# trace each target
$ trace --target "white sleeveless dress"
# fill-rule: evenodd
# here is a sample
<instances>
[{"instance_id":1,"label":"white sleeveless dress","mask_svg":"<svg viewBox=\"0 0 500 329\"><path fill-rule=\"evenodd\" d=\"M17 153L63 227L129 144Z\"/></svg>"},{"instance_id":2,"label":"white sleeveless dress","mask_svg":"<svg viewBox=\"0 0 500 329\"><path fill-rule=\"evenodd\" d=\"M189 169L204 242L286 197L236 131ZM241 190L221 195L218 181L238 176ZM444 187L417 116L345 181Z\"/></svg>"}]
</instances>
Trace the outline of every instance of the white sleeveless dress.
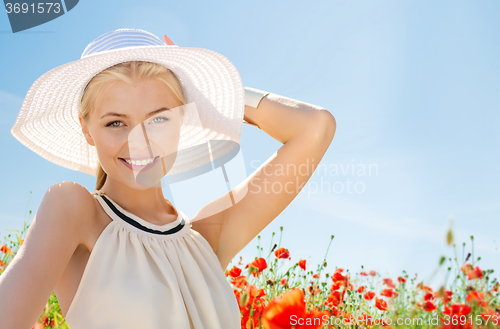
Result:
<instances>
[{"instance_id":1,"label":"white sleeveless dress","mask_svg":"<svg viewBox=\"0 0 500 329\"><path fill-rule=\"evenodd\" d=\"M240 329L240 312L236 298L216 255L202 235L192 229L188 217L176 209L179 215L175 221L161 226L150 223L126 211L106 195L95 190L95 197L112 220L100 235L89 258L76 293L65 317L70 329L130 329L134 328L157 329L173 328L178 329Z\"/></svg>"}]
</instances>

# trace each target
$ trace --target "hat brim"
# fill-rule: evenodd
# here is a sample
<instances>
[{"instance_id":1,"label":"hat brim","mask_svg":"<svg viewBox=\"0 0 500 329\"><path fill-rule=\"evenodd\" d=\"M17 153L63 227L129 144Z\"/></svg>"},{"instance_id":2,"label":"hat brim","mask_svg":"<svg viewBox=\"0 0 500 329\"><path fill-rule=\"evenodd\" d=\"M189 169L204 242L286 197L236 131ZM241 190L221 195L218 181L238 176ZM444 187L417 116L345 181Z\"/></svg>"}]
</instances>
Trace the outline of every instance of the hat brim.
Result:
<instances>
[{"instance_id":1,"label":"hat brim","mask_svg":"<svg viewBox=\"0 0 500 329\"><path fill-rule=\"evenodd\" d=\"M18 116L10 133L24 145L47 160L67 168L96 176L99 161L95 146L88 144L84 136L78 119L84 87L97 74L105 69L117 64L130 61L146 61L161 64L174 72L181 82L186 98L186 103L195 102L199 112L201 123L206 134L181 133L179 147L185 149L206 143L206 137L210 140L227 140L239 143L244 113L244 91L240 76L234 65L223 55L208 49L189 47L172 47L167 45L131 47L107 51L92 55L64 64L49 71L36 80L30 88L24 100ZM190 152L178 157L168 175L184 172L204 164L199 162L207 155ZM225 150L211 150L222 154ZM232 143L218 143L227 146Z\"/></svg>"}]
</instances>

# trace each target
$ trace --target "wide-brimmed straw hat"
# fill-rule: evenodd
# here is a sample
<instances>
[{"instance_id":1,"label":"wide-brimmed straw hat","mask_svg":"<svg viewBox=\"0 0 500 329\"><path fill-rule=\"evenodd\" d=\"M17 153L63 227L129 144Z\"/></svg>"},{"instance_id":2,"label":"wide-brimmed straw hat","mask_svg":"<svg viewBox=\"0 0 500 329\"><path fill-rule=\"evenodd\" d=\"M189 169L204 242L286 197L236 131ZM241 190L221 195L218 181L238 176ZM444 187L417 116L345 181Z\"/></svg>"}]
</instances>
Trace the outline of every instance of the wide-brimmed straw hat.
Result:
<instances>
[{"instance_id":1,"label":"wide-brimmed straw hat","mask_svg":"<svg viewBox=\"0 0 500 329\"><path fill-rule=\"evenodd\" d=\"M104 34L92 41L85 49L80 59L59 66L44 74L34 82L27 93L15 123L11 129L11 134L23 144L44 158L61 166L96 176L99 162L95 146L89 145L84 136L78 119L83 91L90 80L100 72L116 64L131 61L146 61L160 64L171 70L180 80L187 103L195 104L196 113L186 113L180 133L179 150L177 157L168 175L183 173L207 165L207 151L215 159L234 152L235 145L239 145L244 113L244 91L239 73L233 64L224 56L214 51L201 48L166 45L156 36L146 31L137 29L119 29ZM216 143L210 142L207 148L207 141L220 141Z\"/></svg>"}]
</instances>

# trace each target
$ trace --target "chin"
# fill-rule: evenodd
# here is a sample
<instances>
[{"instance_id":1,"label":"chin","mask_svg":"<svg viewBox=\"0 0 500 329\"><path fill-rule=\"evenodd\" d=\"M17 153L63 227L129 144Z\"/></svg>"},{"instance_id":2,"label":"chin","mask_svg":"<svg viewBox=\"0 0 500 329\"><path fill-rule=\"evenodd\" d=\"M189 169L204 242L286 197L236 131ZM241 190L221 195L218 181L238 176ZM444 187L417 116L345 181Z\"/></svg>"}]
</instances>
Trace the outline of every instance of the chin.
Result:
<instances>
[{"instance_id":1,"label":"chin","mask_svg":"<svg viewBox=\"0 0 500 329\"><path fill-rule=\"evenodd\" d=\"M145 177L141 176L137 176L136 178L132 177L130 178L132 179L127 179L127 185L131 188L138 190L146 190L152 188L161 186L161 184L160 180L156 179L145 179Z\"/></svg>"},{"instance_id":2,"label":"chin","mask_svg":"<svg viewBox=\"0 0 500 329\"><path fill-rule=\"evenodd\" d=\"M122 184L127 186L132 189L137 190L143 191L151 188L160 186L160 182L158 181L138 181L138 179L133 176L130 176L125 178L122 182Z\"/></svg>"}]
</instances>

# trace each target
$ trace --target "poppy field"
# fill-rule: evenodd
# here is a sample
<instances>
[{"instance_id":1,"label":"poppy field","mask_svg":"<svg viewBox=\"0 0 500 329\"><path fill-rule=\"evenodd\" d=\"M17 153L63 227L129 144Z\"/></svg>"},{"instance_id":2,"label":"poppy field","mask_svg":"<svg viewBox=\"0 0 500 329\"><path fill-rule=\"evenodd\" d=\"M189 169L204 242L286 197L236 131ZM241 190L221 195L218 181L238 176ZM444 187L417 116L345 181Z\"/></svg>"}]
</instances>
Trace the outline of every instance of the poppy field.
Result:
<instances>
[{"instance_id":1,"label":"poppy field","mask_svg":"<svg viewBox=\"0 0 500 329\"><path fill-rule=\"evenodd\" d=\"M292 263L292 251L280 245L284 227L280 227L280 242L273 245L265 257L258 257L245 264L240 256L239 262L233 265L234 260L225 272L226 278L232 287L240 308L242 329L272 329L367 328L428 328L445 329L500 328L499 281L492 276L494 270L484 270L479 264L481 257L474 259L473 250L474 239L471 235L472 253L465 251L466 243L462 244L462 255L458 257L451 227L445 243L454 247L454 257L441 257L437 268L446 270L446 279L436 291L415 275L411 276L405 272L393 278L381 276L376 269L362 269L355 273L338 266L332 271L326 271L328 250L335 239L332 235L322 263L313 268L304 258ZM10 230L0 245L0 276L21 248L28 228L25 221L23 230ZM69 328L61 312L56 296L53 292L33 329L52 328Z\"/></svg>"}]
</instances>

